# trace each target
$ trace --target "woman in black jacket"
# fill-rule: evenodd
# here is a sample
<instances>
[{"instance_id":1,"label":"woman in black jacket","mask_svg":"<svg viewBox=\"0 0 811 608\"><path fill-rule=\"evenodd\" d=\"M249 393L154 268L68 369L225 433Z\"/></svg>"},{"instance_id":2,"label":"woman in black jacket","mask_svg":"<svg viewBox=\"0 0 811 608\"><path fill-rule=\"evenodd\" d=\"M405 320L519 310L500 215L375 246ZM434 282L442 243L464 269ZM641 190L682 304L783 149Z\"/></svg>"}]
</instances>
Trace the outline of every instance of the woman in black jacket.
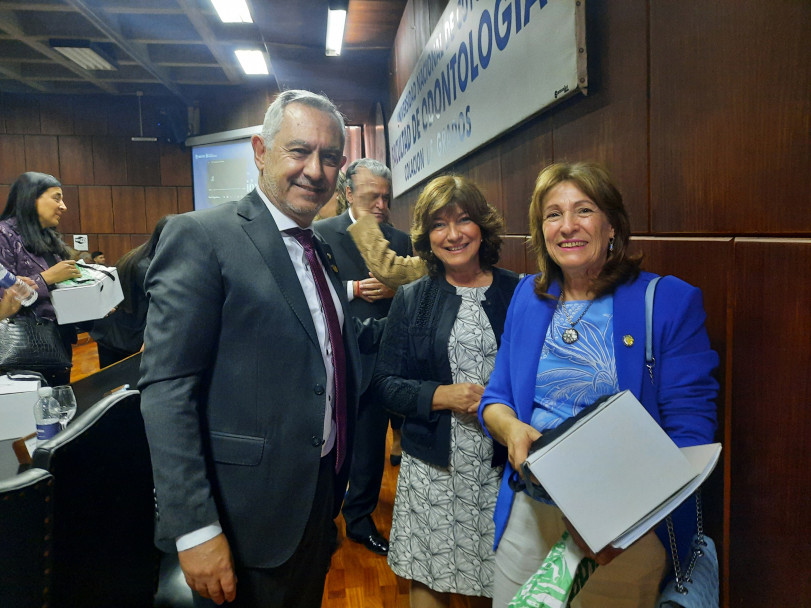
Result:
<instances>
[{"instance_id":1,"label":"woman in black jacket","mask_svg":"<svg viewBox=\"0 0 811 608\"><path fill-rule=\"evenodd\" d=\"M383 405L405 417L402 429L403 458L398 478L388 560L395 574L411 580L411 607L448 606L451 593L469 596L470 606L489 606L492 595L494 526L492 519L505 452L484 435L476 417L478 404L493 366L509 303L518 280L517 274L497 268L503 221L474 184L460 176L442 176L431 181L417 200L412 237L415 251L426 261L429 275L399 289L391 305L373 382Z\"/></svg>"}]
</instances>

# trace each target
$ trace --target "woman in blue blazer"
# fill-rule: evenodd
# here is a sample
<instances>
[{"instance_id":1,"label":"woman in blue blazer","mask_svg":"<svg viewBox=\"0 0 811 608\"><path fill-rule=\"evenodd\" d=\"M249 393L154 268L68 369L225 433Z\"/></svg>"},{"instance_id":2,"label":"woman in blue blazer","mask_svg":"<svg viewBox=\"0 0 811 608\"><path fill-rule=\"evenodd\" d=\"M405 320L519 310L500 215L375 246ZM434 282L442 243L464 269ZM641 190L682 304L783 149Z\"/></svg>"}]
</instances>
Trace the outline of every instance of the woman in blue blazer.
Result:
<instances>
[{"instance_id":1,"label":"woman in blue blazer","mask_svg":"<svg viewBox=\"0 0 811 608\"><path fill-rule=\"evenodd\" d=\"M551 165L538 176L530 210L531 234L541 273L523 279L512 298L494 371L480 403L479 415L487 433L508 447L509 461L505 468L494 516L496 560L494 606L504 606L537 568L565 528L560 509L511 490L508 481L526 458L531 442L602 396L629 389L679 447L712 442L716 426L716 399L718 386L711 373L718 364L717 354L710 348L700 290L676 278L666 276L657 286L653 318L654 380L652 385L645 364L645 290L654 275L639 270L641 256L628 255L630 224L620 196L603 167L587 163ZM596 556L600 566L574 601L576 606L653 606L661 583L670 568L667 535L664 524L621 553L608 548ZM683 563L696 526L695 505L687 504L673 515L679 551Z\"/></svg>"}]
</instances>

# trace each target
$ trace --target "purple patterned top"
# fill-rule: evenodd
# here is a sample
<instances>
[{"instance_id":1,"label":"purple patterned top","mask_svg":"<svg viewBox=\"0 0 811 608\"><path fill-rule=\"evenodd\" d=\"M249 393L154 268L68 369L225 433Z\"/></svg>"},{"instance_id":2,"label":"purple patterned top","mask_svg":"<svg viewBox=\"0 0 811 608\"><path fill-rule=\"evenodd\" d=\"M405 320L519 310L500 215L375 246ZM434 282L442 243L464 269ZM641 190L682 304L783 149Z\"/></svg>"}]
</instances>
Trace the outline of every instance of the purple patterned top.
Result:
<instances>
[{"instance_id":1,"label":"purple patterned top","mask_svg":"<svg viewBox=\"0 0 811 608\"><path fill-rule=\"evenodd\" d=\"M48 269L49 265L43 257L31 253L25 248L21 235L18 231L16 218L9 218L0 222L0 263L15 275L28 277L36 282L39 297L32 307L38 316L55 321L55 312L50 299L50 292L40 273ZM62 258L57 254L53 256L60 262ZM0 298L4 290L0 289Z\"/></svg>"}]
</instances>

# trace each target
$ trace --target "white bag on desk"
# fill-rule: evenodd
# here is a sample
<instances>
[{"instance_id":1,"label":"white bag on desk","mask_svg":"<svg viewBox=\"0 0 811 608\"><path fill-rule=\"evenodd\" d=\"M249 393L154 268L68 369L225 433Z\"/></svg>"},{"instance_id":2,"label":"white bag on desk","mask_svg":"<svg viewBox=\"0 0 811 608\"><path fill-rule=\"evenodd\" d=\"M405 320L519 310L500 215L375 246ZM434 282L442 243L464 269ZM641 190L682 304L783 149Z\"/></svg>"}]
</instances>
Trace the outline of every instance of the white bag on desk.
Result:
<instances>
[{"instance_id":1,"label":"white bag on desk","mask_svg":"<svg viewBox=\"0 0 811 608\"><path fill-rule=\"evenodd\" d=\"M80 322L102 318L123 300L123 293L116 268L96 265L88 265L76 264L82 275L79 279L73 279L57 283L51 293L51 299L56 312L57 322L63 324Z\"/></svg>"},{"instance_id":2,"label":"white bag on desk","mask_svg":"<svg viewBox=\"0 0 811 608\"><path fill-rule=\"evenodd\" d=\"M40 380L12 380L4 375L0 377L0 440L17 439L28 435L36 431L36 426L33 409L38 398L37 391L40 386Z\"/></svg>"}]
</instances>

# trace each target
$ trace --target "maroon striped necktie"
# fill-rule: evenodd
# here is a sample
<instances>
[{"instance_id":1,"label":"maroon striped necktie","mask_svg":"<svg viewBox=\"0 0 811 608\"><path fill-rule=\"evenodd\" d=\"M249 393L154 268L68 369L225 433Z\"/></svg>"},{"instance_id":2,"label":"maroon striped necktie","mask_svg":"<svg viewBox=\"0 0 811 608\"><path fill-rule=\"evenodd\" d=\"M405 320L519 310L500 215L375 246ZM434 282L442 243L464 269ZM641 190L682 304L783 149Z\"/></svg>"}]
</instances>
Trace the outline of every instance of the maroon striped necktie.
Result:
<instances>
[{"instance_id":1,"label":"maroon striped necktie","mask_svg":"<svg viewBox=\"0 0 811 608\"><path fill-rule=\"evenodd\" d=\"M312 231L293 228L284 231L289 235L293 236L303 247L316 287L327 324L328 335L331 346L332 358L334 373L334 391L333 418L336 428L336 472L341 468L346 454L347 429L346 418L346 365L344 347L339 319L327 281L314 249Z\"/></svg>"}]
</instances>

